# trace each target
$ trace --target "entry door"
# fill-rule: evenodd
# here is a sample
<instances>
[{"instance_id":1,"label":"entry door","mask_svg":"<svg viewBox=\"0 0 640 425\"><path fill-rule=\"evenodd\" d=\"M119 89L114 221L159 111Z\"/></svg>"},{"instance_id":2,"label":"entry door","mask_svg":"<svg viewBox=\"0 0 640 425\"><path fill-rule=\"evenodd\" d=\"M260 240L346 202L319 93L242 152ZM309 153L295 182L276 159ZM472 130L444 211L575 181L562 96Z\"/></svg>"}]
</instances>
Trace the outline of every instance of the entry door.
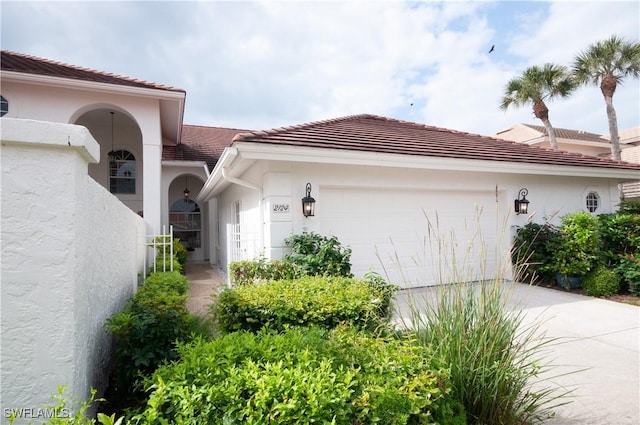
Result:
<instances>
[{"instance_id":1,"label":"entry door","mask_svg":"<svg viewBox=\"0 0 640 425\"><path fill-rule=\"evenodd\" d=\"M179 199L172 204L170 211L170 223L173 227L175 238L179 238L181 242L188 251L188 261L204 261L204 251L202 245L202 223L201 210L197 203L189 199Z\"/></svg>"}]
</instances>

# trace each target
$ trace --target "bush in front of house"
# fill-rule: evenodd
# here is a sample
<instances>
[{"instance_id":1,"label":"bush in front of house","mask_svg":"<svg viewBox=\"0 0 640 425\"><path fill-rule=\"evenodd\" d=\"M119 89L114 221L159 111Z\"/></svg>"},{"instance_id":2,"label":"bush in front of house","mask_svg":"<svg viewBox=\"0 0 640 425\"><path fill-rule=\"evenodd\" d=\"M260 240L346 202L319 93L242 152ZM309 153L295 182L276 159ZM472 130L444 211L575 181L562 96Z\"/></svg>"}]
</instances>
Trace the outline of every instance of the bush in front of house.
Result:
<instances>
[{"instance_id":1,"label":"bush in front of house","mask_svg":"<svg viewBox=\"0 0 640 425\"><path fill-rule=\"evenodd\" d=\"M230 279L233 286L237 286L250 284L273 280L290 280L302 277L302 269L297 265L289 262L276 260L272 261L268 261L263 257L253 260L238 261L230 263L229 268Z\"/></svg>"},{"instance_id":2,"label":"bush in front of house","mask_svg":"<svg viewBox=\"0 0 640 425\"><path fill-rule=\"evenodd\" d=\"M554 250L559 238L559 232L557 228L549 223L541 224L530 222L525 225L518 228L512 250L512 263L518 268L519 278L532 282L543 282L553 280L555 272L552 266L554 259Z\"/></svg>"},{"instance_id":3,"label":"bush in front of house","mask_svg":"<svg viewBox=\"0 0 640 425\"><path fill-rule=\"evenodd\" d=\"M332 330L317 328L294 328L278 334L264 330L258 333L236 332L212 341L201 339L180 347L180 361L161 367L148 382L151 393L145 409L130 422L137 424L183 423L187 424L295 424L310 423L344 425L380 423L387 425L428 423L451 424L465 424L464 411L449 395L448 372L426 347L419 346L410 340L371 336L347 327L340 327Z\"/></svg>"},{"instance_id":4,"label":"bush in front of house","mask_svg":"<svg viewBox=\"0 0 640 425\"><path fill-rule=\"evenodd\" d=\"M187 292L189 284L187 279L177 271L155 273L148 277L123 310L113 315L107 320L106 329L114 336L114 348L112 378L110 384L110 401L118 405L129 405L142 396L138 383L141 375L149 375L163 362L177 359L176 341L189 341L193 332L200 332L199 319L189 313L186 307Z\"/></svg>"},{"instance_id":5,"label":"bush in front of house","mask_svg":"<svg viewBox=\"0 0 640 425\"><path fill-rule=\"evenodd\" d=\"M383 324L387 317L391 291L363 280L341 277L332 277L309 276L294 280L273 281L257 285L245 285L223 291L212 307L213 316L217 320L220 331L226 333L240 330L257 331L265 327L281 331L288 326L319 326L331 329L341 323L348 323L360 328L375 328Z\"/></svg>"},{"instance_id":6,"label":"bush in front of house","mask_svg":"<svg viewBox=\"0 0 640 425\"><path fill-rule=\"evenodd\" d=\"M612 270L610 270L603 266L600 266L585 277L582 282L582 286L584 290L585 295L597 297L614 295L620 292L620 280L617 274Z\"/></svg>"},{"instance_id":7,"label":"bush in front of house","mask_svg":"<svg viewBox=\"0 0 640 425\"><path fill-rule=\"evenodd\" d=\"M619 255L619 263L615 270L615 271L620 278L622 283L626 286L632 295L640 297L640 253L631 254Z\"/></svg>"},{"instance_id":8,"label":"bush in front of house","mask_svg":"<svg viewBox=\"0 0 640 425\"><path fill-rule=\"evenodd\" d=\"M156 272L173 271L177 271L183 274L188 252L178 238L173 239L170 247L161 244L163 240L168 241L170 237L166 236L158 236L155 240L156 257L154 265L151 266L149 270L149 275Z\"/></svg>"},{"instance_id":9,"label":"bush in front of house","mask_svg":"<svg viewBox=\"0 0 640 425\"><path fill-rule=\"evenodd\" d=\"M301 234L293 235L284 240L286 245L292 251L284 257L285 261L298 265L302 270L305 275L316 276L320 275L335 276L352 277L350 257L352 251L348 248L344 248L335 236L329 237L324 236L311 232L304 232Z\"/></svg>"}]
</instances>

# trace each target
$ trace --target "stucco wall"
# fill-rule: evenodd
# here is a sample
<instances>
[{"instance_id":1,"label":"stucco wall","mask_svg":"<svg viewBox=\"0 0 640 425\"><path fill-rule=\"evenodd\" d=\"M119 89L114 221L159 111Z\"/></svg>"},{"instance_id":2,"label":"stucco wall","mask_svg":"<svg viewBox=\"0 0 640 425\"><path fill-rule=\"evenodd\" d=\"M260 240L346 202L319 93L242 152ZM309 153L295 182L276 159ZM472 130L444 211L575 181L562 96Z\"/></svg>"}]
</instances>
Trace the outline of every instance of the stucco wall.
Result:
<instances>
[{"instance_id":1,"label":"stucco wall","mask_svg":"<svg viewBox=\"0 0 640 425\"><path fill-rule=\"evenodd\" d=\"M34 409L48 404L58 385L68 385L67 394L75 400L86 399L91 387L103 390L106 384L110 339L104 329L105 319L120 309L135 289L144 263L145 222L105 189L87 175L87 163L99 161L99 146L86 129L79 126L2 118L2 213L1 364L3 421L6 408Z\"/></svg>"}]
</instances>

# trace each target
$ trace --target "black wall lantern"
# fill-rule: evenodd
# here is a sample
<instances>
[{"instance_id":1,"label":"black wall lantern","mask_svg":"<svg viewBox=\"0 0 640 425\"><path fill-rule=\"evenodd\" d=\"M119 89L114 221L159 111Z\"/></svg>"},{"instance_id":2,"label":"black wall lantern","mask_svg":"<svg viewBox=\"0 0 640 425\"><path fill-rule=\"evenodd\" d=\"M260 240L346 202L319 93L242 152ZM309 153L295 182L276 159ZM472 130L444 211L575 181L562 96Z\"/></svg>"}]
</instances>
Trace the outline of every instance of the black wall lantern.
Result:
<instances>
[{"instance_id":1,"label":"black wall lantern","mask_svg":"<svg viewBox=\"0 0 640 425\"><path fill-rule=\"evenodd\" d=\"M114 116L115 112L112 111L110 112L111 116L111 150L108 154L110 164L113 164L115 167L116 161L116 154L114 150Z\"/></svg>"},{"instance_id":2,"label":"black wall lantern","mask_svg":"<svg viewBox=\"0 0 640 425\"><path fill-rule=\"evenodd\" d=\"M190 191L188 188L188 176L185 176L185 188L183 193L184 197L184 200L186 203L189 199Z\"/></svg>"},{"instance_id":3,"label":"black wall lantern","mask_svg":"<svg viewBox=\"0 0 640 425\"><path fill-rule=\"evenodd\" d=\"M302 207L304 217L314 216L315 203L315 199L311 195L311 184L307 182L306 187L306 196L302 200Z\"/></svg>"},{"instance_id":4,"label":"black wall lantern","mask_svg":"<svg viewBox=\"0 0 640 425\"><path fill-rule=\"evenodd\" d=\"M528 195L528 191L525 187L518 192L518 198L514 202L514 207L516 214L528 214L528 209L529 202L526 198L526 195Z\"/></svg>"}]
</instances>

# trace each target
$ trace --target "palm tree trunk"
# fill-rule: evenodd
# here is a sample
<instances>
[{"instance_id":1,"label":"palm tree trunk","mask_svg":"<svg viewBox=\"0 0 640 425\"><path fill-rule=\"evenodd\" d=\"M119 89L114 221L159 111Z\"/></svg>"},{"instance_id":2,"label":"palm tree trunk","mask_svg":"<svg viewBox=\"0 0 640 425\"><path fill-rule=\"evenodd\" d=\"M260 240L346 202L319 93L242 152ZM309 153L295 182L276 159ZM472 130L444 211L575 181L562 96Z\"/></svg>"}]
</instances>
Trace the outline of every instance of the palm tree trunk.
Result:
<instances>
[{"instance_id":1,"label":"palm tree trunk","mask_svg":"<svg viewBox=\"0 0 640 425\"><path fill-rule=\"evenodd\" d=\"M621 149L620 147L616 112L612 100L612 96L605 96L606 109L608 120L609 130L610 136L611 150L612 158L616 160L621 160Z\"/></svg>"},{"instance_id":2,"label":"palm tree trunk","mask_svg":"<svg viewBox=\"0 0 640 425\"><path fill-rule=\"evenodd\" d=\"M555 131L548 118L544 119L542 119L548 135L549 137L549 141L552 149L554 150L558 150L558 147L555 134Z\"/></svg>"}]
</instances>

